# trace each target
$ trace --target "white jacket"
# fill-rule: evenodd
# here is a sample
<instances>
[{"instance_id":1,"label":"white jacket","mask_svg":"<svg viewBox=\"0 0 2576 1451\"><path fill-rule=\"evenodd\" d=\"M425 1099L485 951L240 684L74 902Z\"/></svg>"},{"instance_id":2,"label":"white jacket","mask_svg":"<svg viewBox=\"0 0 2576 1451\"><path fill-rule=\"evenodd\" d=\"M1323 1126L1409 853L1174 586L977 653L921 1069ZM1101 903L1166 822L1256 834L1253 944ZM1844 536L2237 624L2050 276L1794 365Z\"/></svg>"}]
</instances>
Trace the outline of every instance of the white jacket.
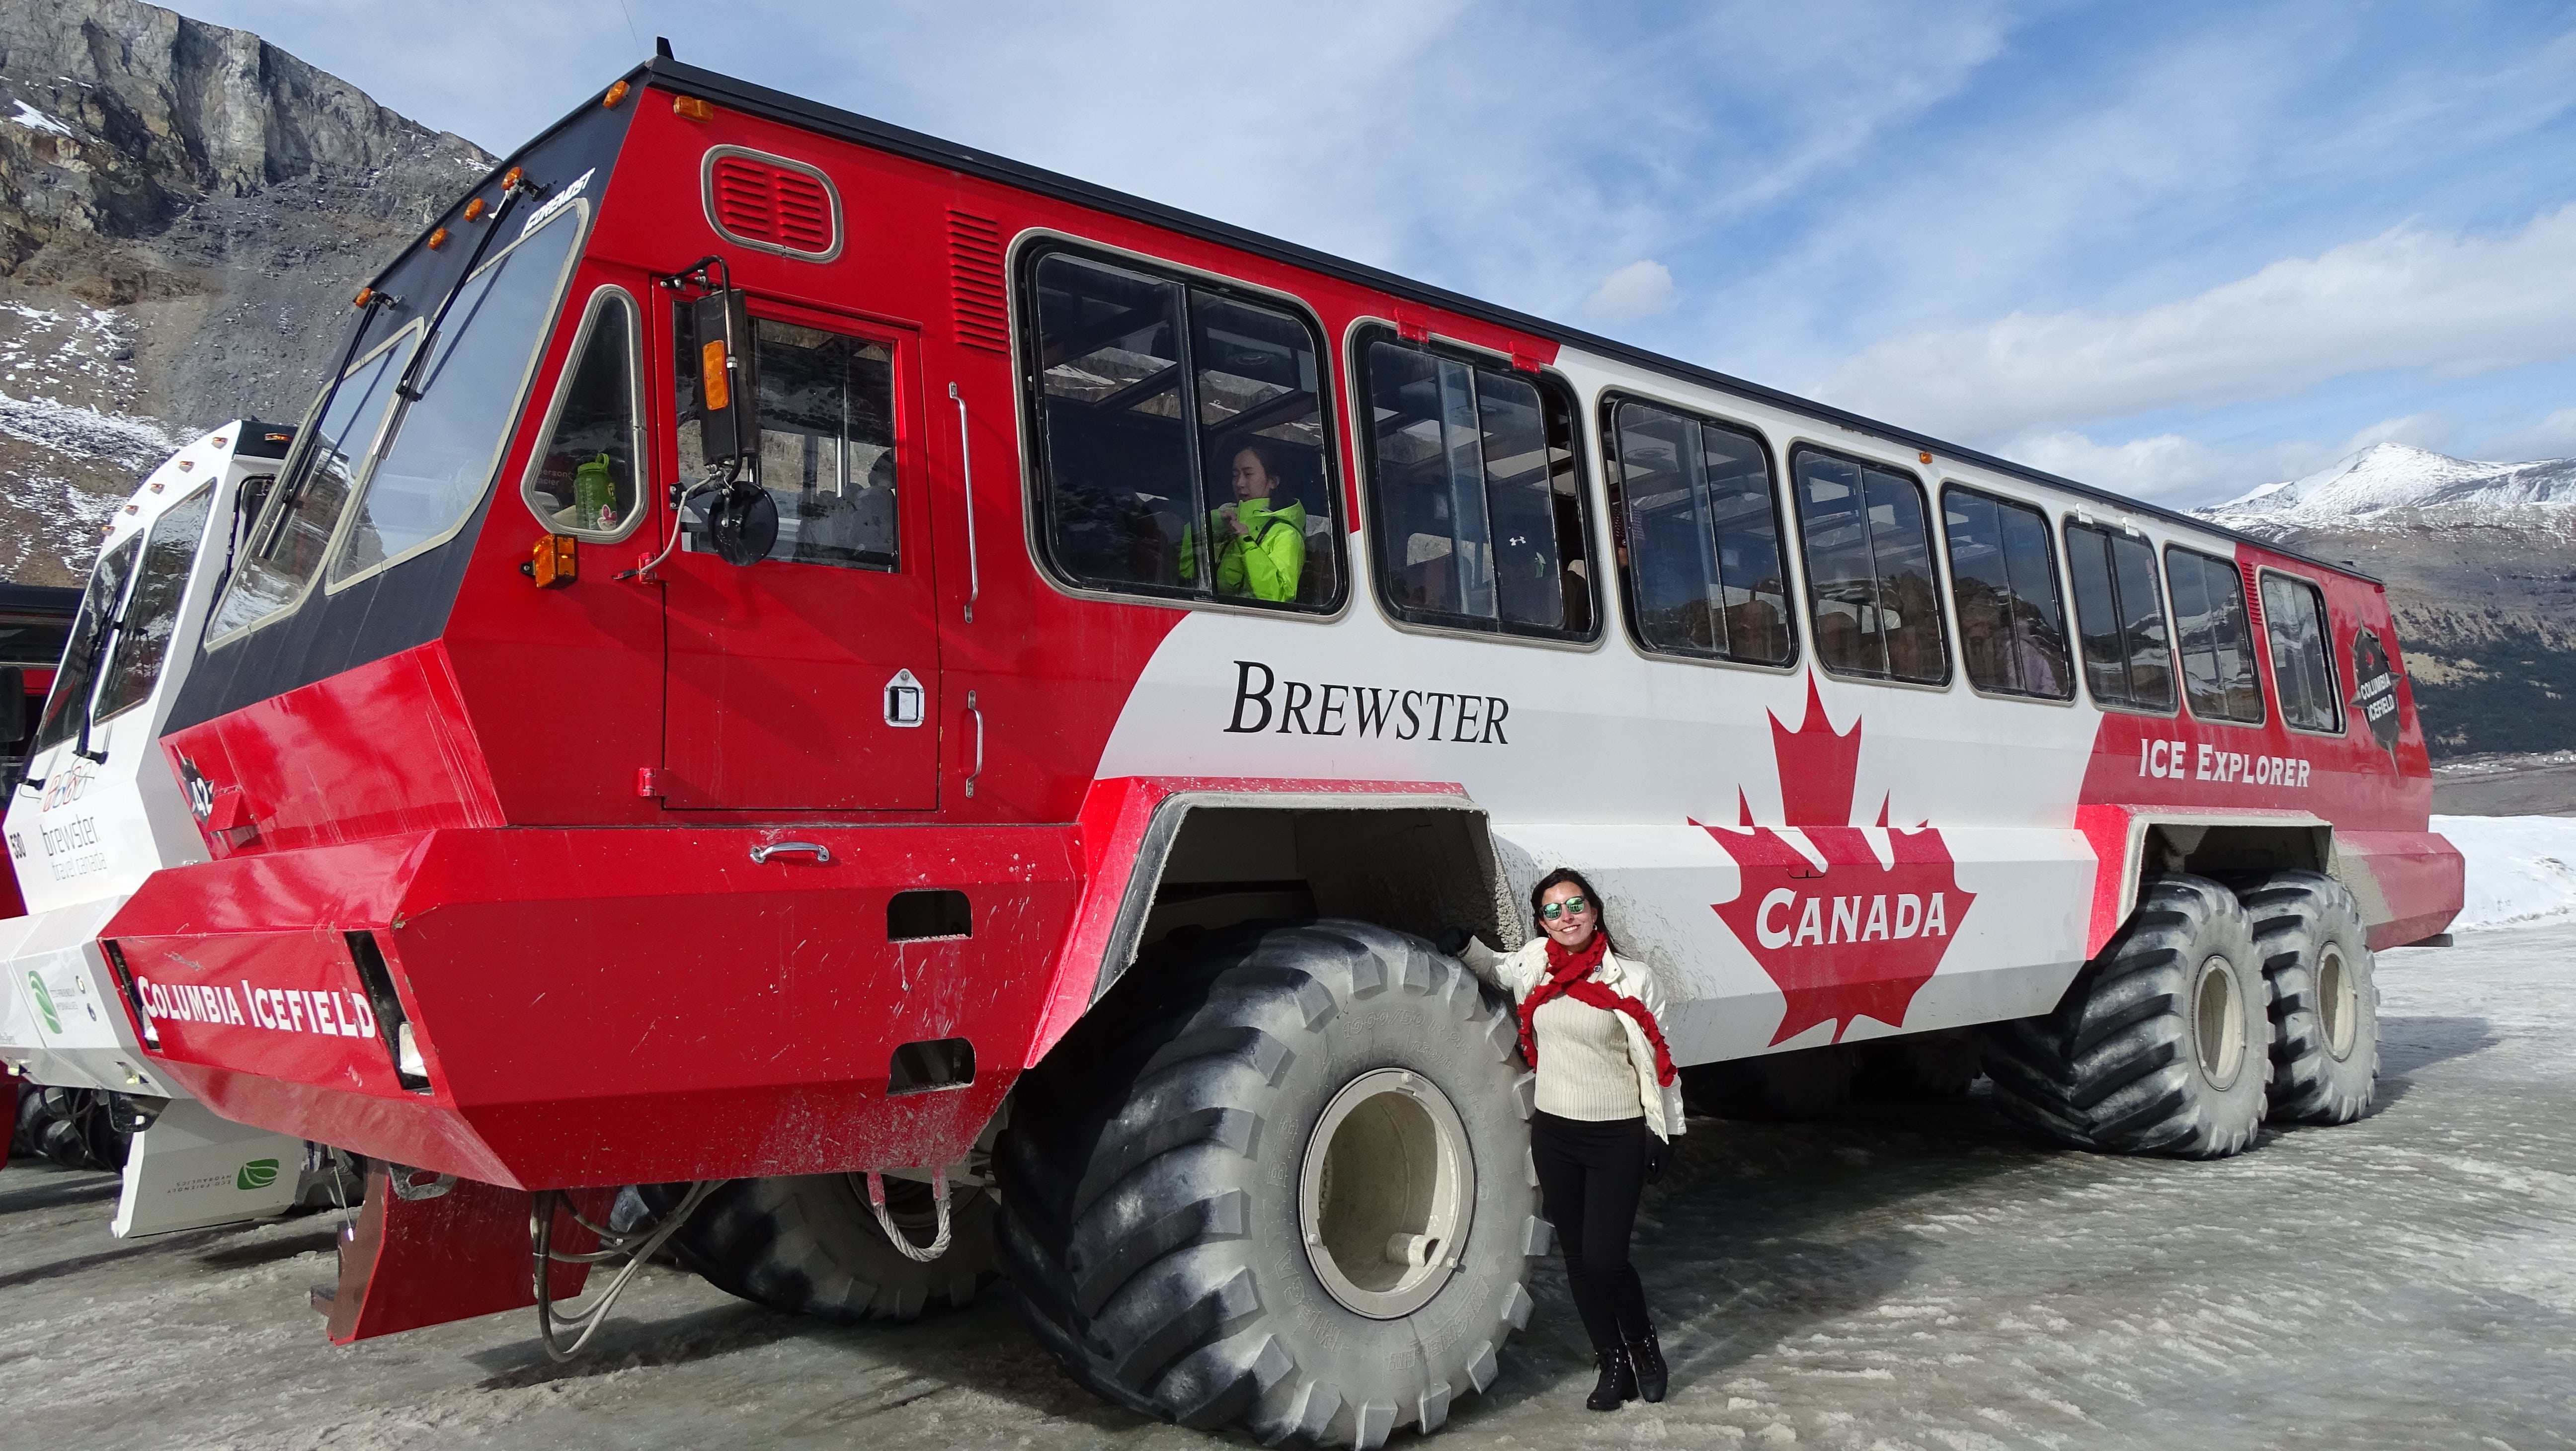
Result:
<instances>
[{"instance_id":1,"label":"white jacket","mask_svg":"<svg viewBox=\"0 0 2576 1451\"><path fill-rule=\"evenodd\" d=\"M1640 1024L1625 1012L1616 1014L1626 1032L1630 1060L1638 1075L1640 1099L1649 1130L1667 1142L1684 1132L1684 1118L1678 1074L1673 1085L1657 1084L1655 1050ZM1464 958L1471 970L1510 993L1516 1009L1547 972L1547 938L1541 934L1507 956L1498 956L1472 939ZM1665 1024L1666 1001L1648 965L1607 950L1590 977L1620 995L1637 999L1655 1019L1660 1030Z\"/></svg>"}]
</instances>

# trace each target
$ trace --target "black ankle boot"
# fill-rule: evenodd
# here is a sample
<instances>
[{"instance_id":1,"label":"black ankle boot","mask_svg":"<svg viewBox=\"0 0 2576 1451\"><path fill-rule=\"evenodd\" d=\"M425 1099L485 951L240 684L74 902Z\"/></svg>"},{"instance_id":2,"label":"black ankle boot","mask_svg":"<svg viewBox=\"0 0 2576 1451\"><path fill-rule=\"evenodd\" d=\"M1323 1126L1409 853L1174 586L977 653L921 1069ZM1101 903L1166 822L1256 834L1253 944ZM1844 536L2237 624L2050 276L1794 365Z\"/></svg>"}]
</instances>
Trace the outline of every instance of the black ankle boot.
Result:
<instances>
[{"instance_id":1,"label":"black ankle boot","mask_svg":"<svg viewBox=\"0 0 2576 1451\"><path fill-rule=\"evenodd\" d=\"M1637 1396L1637 1384L1627 1348L1622 1345L1596 1352L1600 1378L1586 1401L1587 1408L1594 1411L1615 1411L1627 1400Z\"/></svg>"},{"instance_id":2,"label":"black ankle boot","mask_svg":"<svg viewBox=\"0 0 2576 1451\"><path fill-rule=\"evenodd\" d=\"M1658 1403L1664 1399L1668 1386L1668 1371L1653 1327L1649 1323L1641 1340L1630 1341L1626 1346L1637 1394L1648 1403Z\"/></svg>"}]
</instances>

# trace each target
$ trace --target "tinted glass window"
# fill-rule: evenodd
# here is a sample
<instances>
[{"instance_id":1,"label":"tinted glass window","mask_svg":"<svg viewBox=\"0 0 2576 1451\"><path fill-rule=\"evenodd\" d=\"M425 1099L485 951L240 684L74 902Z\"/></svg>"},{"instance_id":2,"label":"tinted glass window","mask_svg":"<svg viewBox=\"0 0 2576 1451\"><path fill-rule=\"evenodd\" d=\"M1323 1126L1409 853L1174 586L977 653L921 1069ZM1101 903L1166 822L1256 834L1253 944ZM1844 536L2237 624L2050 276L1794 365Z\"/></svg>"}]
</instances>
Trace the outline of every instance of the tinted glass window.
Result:
<instances>
[{"instance_id":1,"label":"tinted glass window","mask_svg":"<svg viewBox=\"0 0 2576 1451\"><path fill-rule=\"evenodd\" d=\"M2087 525L2068 523L2065 538L2088 689L2097 703L2166 712L2174 706L2173 673L2153 550L2144 540Z\"/></svg>"},{"instance_id":2,"label":"tinted glass window","mask_svg":"<svg viewBox=\"0 0 2576 1451\"><path fill-rule=\"evenodd\" d=\"M2262 579L2263 615L2270 635L2274 681L2284 720L2296 728L2338 733L2342 728L2340 694L2332 665L2328 619L2320 592L2313 584L2276 574L2265 574Z\"/></svg>"},{"instance_id":3,"label":"tinted glass window","mask_svg":"<svg viewBox=\"0 0 2576 1451\"><path fill-rule=\"evenodd\" d=\"M1522 373L1479 366L1397 342L1377 340L1365 355L1382 598L1396 618L1430 625L1554 638L1589 638L1593 619L1584 512L1573 452L1571 411L1562 396Z\"/></svg>"},{"instance_id":4,"label":"tinted glass window","mask_svg":"<svg viewBox=\"0 0 2576 1451\"><path fill-rule=\"evenodd\" d=\"M1039 469L1046 552L1057 570L1076 583L1131 593L1330 609L1340 596L1341 535L1314 333L1294 314L1181 282L1062 254L1048 254L1034 268Z\"/></svg>"},{"instance_id":5,"label":"tinted glass window","mask_svg":"<svg viewBox=\"0 0 2576 1451\"><path fill-rule=\"evenodd\" d=\"M756 474L777 507L780 531L768 559L892 572L901 568L893 351L889 344L764 317L753 318L752 331L760 431ZM677 378L678 451L684 477L696 479L705 473L694 371ZM697 355L691 305L683 301L674 312L679 356ZM693 499L683 523L685 547L694 552L703 547L704 503Z\"/></svg>"},{"instance_id":6,"label":"tinted glass window","mask_svg":"<svg viewBox=\"0 0 2576 1451\"><path fill-rule=\"evenodd\" d=\"M406 330L391 346L357 365L341 382L319 421L298 438L299 453L287 486L274 489L235 564L230 583L208 626L210 640L259 620L292 603L314 577L346 503L364 454L372 447L393 398L395 385L419 339L418 329Z\"/></svg>"},{"instance_id":7,"label":"tinted glass window","mask_svg":"<svg viewBox=\"0 0 2576 1451\"><path fill-rule=\"evenodd\" d=\"M2069 699L2073 689L2058 586L2045 520L2038 509L1956 487L1943 492L1954 604L1958 615L1964 662L1972 683L1981 690L2054 699Z\"/></svg>"},{"instance_id":8,"label":"tinted glass window","mask_svg":"<svg viewBox=\"0 0 2576 1451\"><path fill-rule=\"evenodd\" d=\"M180 604L212 505L213 489L209 485L171 506L154 522L144 546L138 576L127 600L95 711L102 721L145 700L165 661L177 623Z\"/></svg>"},{"instance_id":9,"label":"tinted glass window","mask_svg":"<svg viewBox=\"0 0 2576 1451\"><path fill-rule=\"evenodd\" d=\"M1631 626L1641 647L1663 653L1774 664L1787 663L1793 652L1777 506L1764 450L1754 436L1707 420L1638 402L1620 402L1613 410L1609 442L1614 537L1630 602Z\"/></svg>"},{"instance_id":10,"label":"tinted glass window","mask_svg":"<svg viewBox=\"0 0 2576 1451\"><path fill-rule=\"evenodd\" d=\"M568 257L580 234L576 210L568 209L498 259L486 264L460 289L430 345L431 353L410 384L415 394L397 415L390 443L364 481L347 536L332 566L331 579L342 580L420 548L456 528L483 497L515 419L523 390L549 329Z\"/></svg>"},{"instance_id":11,"label":"tinted glass window","mask_svg":"<svg viewBox=\"0 0 2576 1451\"><path fill-rule=\"evenodd\" d=\"M551 531L611 540L633 528L638 500L639 433L636 415L635 308L621 292L601 292L595 300L584 341L571 367L545 444L537 451L525 487L527 503Z\"/></svg>"},{"instance_id":12,"label":"tinted glass window","mask_svg":"<svg viewBox=\"0 0 2576 1451\"><path fill-rule=\"evenodd\" d=\"M140 537L131 537L102 556L92 573L30 751L37 752L77 736L81 723L87 717L96 682L100 655L107 645L135 567L141 542Z\"/></svg>"},{"instance_id":13,"label":"tinted glass window","mask_svg":"<svg viewBox=\"0 0 2576 1451\"><path fill-rule=\"evenodd\" d=\"M1927 683L1944 682L1948 672L1921 488L1911 477L1833 456L1801 451L1795 459L1801 526L1809 576L1815 648L1818 659L1836 673Z\"/></svg>"},{"instance_id":14,"label":"tinted glass window","mask_svg":"<svg viewBox=\"0 0 2576 1451\"><path fill-rule=\"evenodd\" d=\"M2195 717L2256 723L2264 718L2263 702L2256 677L2241 576L2231 563L2177 548L2167 550L2168 583L2177 617L2186 698Z\"/></svg>"}]
</instances>

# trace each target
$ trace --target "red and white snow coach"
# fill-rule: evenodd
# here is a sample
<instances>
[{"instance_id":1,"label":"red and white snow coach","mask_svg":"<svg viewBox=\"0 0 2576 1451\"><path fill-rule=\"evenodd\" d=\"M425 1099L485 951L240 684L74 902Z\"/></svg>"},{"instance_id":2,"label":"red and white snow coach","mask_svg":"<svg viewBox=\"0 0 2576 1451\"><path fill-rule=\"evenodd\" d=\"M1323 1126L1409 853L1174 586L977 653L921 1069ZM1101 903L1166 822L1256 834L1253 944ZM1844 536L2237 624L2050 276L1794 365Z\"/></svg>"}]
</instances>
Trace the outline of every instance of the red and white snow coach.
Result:
<instances>
[{"instance_id":1,"label":"red and white snow coach","mask_svg":"<svg viewBox=\"0 0 2576 1451\"><path fill-rule=\"evenodd\" d=\"M612 1186L641 1184L685 1261L737 1294L826 1316L907 1316L1007 1272L1052 1351L1101 1393L1166 1417L1366 1447L1488 1384L1546 1240L1524 1159L1525 1080L1507 1007L1432 941L1520 942L1524 885L1559 863L1586 869L1676 1005L1666 1030L1685 1063L1980 1039L1999 1103L2043 1136L2104 1150L2226 1155L2271 1116L2330 1123L2365 1111L2377 1065L2372 949L2439 934L2461 901L2460 857L2427 827L2429 772L2385 598L2370 579L2075 483L1215 223L662 60L526 146L367 289L349 346L211 619L164 736L213 858L156 873L101 933L157 1061L225 1115L384 1160L343 1276L342 1335L471 1312L467 1263L528 1297L529 1223L584 1240Z\"/></svg>"}]
</instances>

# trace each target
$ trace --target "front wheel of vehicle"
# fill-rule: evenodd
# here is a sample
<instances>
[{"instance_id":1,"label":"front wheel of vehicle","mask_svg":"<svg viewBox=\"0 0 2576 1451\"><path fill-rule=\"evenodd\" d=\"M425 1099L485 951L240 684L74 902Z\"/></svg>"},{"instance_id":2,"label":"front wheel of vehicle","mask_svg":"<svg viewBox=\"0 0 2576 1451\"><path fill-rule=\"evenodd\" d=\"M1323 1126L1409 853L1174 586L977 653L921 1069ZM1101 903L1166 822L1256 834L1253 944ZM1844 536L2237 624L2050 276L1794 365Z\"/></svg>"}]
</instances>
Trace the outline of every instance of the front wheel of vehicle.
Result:
<instances>
[{"instance_id":1,"label":"front wheel of vehicle","mask_svg":"<svg viewBox=\"0 0 2576 1451\"><path fill-rule=\"evenodd\" d=\"M1495 993L1419 940L1362 923L1328 922L1230 929L1131 968L1125 981L1023 1081L995 1162L1003 1200L998 1247L1034 1331L1075 1377L1115 1402L1199 1429L1238 1424L1263 1439L1375 1448L1397 1427L1437 1430L1454 1399L1491 1383L1502 1344L1527 1318L1526 1259L1548 1247L1529 1162L1516 1021Z\"/></svg>"}]
</instances>

